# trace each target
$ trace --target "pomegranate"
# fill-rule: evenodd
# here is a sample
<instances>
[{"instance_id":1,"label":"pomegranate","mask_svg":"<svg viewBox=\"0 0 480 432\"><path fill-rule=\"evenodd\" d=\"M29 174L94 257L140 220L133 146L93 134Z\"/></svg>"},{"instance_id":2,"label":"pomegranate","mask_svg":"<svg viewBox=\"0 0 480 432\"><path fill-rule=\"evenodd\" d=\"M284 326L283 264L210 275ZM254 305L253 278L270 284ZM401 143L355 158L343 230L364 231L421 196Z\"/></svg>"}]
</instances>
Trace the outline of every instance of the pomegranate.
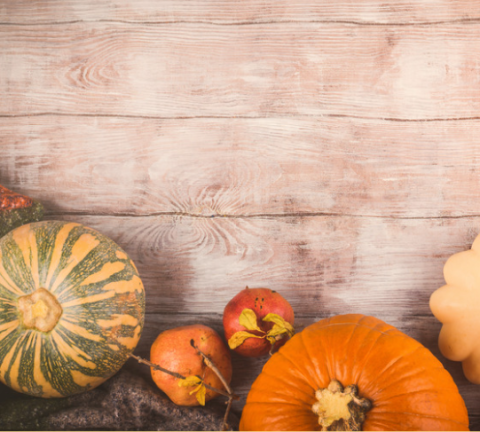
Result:
<instances>
[{"instance_id":1,"label":"pomegranate","mask_svg":"<svg viewBox=\"0 0 480 432\"><path fill-rule=\"evenodd\" d=\"M247 287L240 292L226 305L223 316L223 324L226 338L231 349L243 356L250 357L256 357L271 353L285 343L294 333L293 325L294 321L294 312L288 301L277 292L268 288L255 288L251 289Z\"/></svg>"}]
</instances>

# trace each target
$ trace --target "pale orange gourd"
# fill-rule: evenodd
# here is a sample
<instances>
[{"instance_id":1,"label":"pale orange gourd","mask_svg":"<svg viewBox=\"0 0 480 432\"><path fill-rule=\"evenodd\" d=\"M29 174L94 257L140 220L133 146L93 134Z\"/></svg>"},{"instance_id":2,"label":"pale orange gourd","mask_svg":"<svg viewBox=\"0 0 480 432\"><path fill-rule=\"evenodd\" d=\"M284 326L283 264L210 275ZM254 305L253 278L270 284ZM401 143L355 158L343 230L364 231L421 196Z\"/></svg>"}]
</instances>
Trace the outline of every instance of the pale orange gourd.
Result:
<instances>
[{"instance_id":1,"label":"pale orange gourd","mask_svg":"<svg viewBox=\"0 0 480 432\"><path fill-rule=\"evenodd\" d=\"M480 384L480 346L479 342L480 332L480 234L474 242L471 249L454 254L448 259L444 267L444 276L446 284L431 295L430 302L430 308L437 319L443 323L439 338L439 347L441 352L446 358L456 361L462 361L463 368L466 378L473 383Z\"/></svg>"},{"instance_id":2,"label":"pale orange gourd","mask_svg":"<svg viewBox=\"0 0 480 432\"><path fill-rule=\"evenodd\" d=\"M239 430L464 430L468 430L468 414L463 400L452 378L435 356L421 344L397 329L373 317L352 314L337 316L322 320L306 328L291 339L268 361L252 386L242 414ZM345 421L334 416L345 411L342 402L346 397L350 403ZM344 394L337 392L338 382L346 386ZM352 385L358 386L358 394L354 392ZM359 417L347 417L355 411ZM332 409L332 399L337 405ZM358 411L353 408L354 404L359 407Z\"/></svg>"}]
</instances>

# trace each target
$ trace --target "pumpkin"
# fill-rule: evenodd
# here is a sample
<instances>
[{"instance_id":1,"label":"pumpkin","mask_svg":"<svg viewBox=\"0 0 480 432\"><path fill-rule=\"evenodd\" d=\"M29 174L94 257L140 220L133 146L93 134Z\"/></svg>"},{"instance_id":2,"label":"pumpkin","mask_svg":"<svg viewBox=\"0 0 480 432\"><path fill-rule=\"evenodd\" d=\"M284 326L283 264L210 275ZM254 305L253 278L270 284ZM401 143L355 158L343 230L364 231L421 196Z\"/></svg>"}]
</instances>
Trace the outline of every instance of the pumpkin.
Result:
<instances>
[{"instance_id":1,"label":"pumpkin","mask_svg":"<svg viewBox=\"0 0 480 432\"><path fill-rule=\"evenodd\" d=\"M463 370L467 380L480 385L480 346L479 342L480 332L480 234L475 240L470 250L462 251L451 256L444 265L444 277L447 284L437 290L430 296L430 308L437 319L443 323L439 337L439 347L441 352L446 358L456 361L462 361Z\"/></svg>"},{"instance_id":2,"label":"pumpkin","mask_svg":"<svg viewBox=\"0 0 480 432\"><path fill-rule=\"evenodd\" d=\"M43 205L39 202L29 197L13 192L6 188L0 185L0 237L1 237L13 229L24 224L41 220L44 212Z\"/></svg>"},{"instance_id":3,"label":"pumpkin","mask_svg":"<svg viewBox=\"0 0 480 432\"><path fill-rule=\"evenodd\" d=\"M463 400L452 378L430 351L421 344L392 326L376 318L357 314L337 316L322 320L307 327L291 339L270 358L253 384L247 398L240 422L240 430L445 430L468 430L468 414Z\"/></svg>"},{"instance_id":4,"label":"pumpkin","mask_svg":"<svg viewBox=\"0 0 480 432\"><path fill-rule=\"evenodd\" d=\"M15 390L30 395L44 397L64 397L95 388L118 371L136 346L143 328L145 301L143 284L133 263L122 249L111 240L93 229L74 223L55 221L44 221L20 226L0 239L0 381Z\"/></svg>"}]
</instances>

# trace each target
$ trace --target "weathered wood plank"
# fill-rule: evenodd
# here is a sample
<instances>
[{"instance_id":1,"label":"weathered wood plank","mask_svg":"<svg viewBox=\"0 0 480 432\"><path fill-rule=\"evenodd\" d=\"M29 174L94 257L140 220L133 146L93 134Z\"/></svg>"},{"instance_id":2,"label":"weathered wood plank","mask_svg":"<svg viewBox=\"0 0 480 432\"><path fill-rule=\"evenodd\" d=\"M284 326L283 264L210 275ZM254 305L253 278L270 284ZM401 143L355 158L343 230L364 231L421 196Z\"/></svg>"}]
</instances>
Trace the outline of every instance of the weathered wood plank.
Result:
<instances>
[{"instance_id":1,"label":"weathered wood plank","mask_svg":"<svg viewBox=\"0 0 480 432\"><path fill-rule=\"evenodd\" d=\"M0 22L15 23L39 23L62 22L70 20L123 20L137 22L209 22L222 24L306 21L346 21L384 23L427 23L456 20L480 19L479 4L471 0L442 0L433 2L429 0L398 0L393 3L389 3L382 0L340 0L333 3L328 0L244 0L240 3L232 1L215 1L163 0L153 2L149 0L112 0L105 2L66 0L60 2L53 0L34 1L26 0L0 1Z\"/></svg>"},{"instance_id":2,"label":"weathered wood plank","mask_svg":"<svg viewBox=\"0 0 480 432\"><path fill-rule=\"evenodd\" d=\"M61 212L145 215L163 213L242 216L328 213L401 217L434 217L480 215L478 192L480 185L480 121L434 122L395 122L343 118L239 119L212 119L166 120L121 118L45 116L32 118L0 118L0 183L41 200L50 212Z\"/></svg>"},{"instance_id":3,"label":"weathered wood plank","mask_svg":"<svg viewBox=\"0 0 480 432\"><path fill-rule=\"evenodd\" d=\"M479 430L473 426L478 425L480 421L478 407L479 387L468 382L464 376L460 363L447 360L442 356L438 348L437 341L440 325L433 316L412 316L408 319L394 315L384 318L384 320L415 339L431 350L453 377L465 401L470 414L471 430ZM203 324L213 328L223 337L222 314L189 315L185 314L147 314L145 326L136 354L148 359L150 347L154 340L162 331L184 325L197 324ZM256 359L244 358L232 352L233 373L232 388L240 397L239 401L234 402L233 408L236 412L240 413L251 385L260 372L264 364L268 360L268 356ZM321 319L334 315L325 310L312 317L296 317L296 330L300 331L307 326ZM138 364L137 371L146 377L150 374L148 366Z\"/></svg>"},{"instance_id":4,"label":"weathered wood plank","mask_svg":"<svg viewBox=\"0 0 480 432\"><path fill-rule=\"evenodd\" d=\"M0 51L3 55L0 70L0 115L24 115L51 112L58 113L164 117L310 115L323 116L334 115L405 119L426 119L477 118L480 111L480 64L472 60L480 55L480 24L448 24L429 26L392 26L306 23L302 25L291 23L227 26L200 24L154 25L95 22L59 25L20 26L14 25L0 26Z\"/></svg>"},{"instance_id":5,"label":"weathered wood plank","mask_svg":"<svg viewBox=\"0 0 480 432\"><path fill-rule=\"evenodd\" d=\"M317 316L323 313L346 313L355 312L375 315L386 320L393 316L407 320L413 315L430 315L428 301L432 292L444 284L442 268L449 255L470 248L472 241L480 231L480 220L476 218L446 219L416 219L406 220L354 217L216 218L164 216L150 217L124 217L64 215L60 219L80 222L99 230L119 243L130 255L136 264L146 287L148 300L147 309L148 313L222 313L226 304L235 294L246 286L254 287L265 286L277 290L289 300L297 313L301 315Z\"/></svg>"}]
</instances>

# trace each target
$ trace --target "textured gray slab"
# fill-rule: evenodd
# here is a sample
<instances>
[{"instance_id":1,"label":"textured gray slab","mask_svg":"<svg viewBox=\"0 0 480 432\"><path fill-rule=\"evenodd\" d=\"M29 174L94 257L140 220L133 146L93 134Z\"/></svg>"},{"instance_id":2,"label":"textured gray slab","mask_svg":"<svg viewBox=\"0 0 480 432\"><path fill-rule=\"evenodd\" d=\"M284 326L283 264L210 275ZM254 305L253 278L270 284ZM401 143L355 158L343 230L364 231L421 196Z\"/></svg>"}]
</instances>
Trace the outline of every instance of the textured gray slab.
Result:
<instances>
[{"instance_id":1,"label":"textured gray slab","mask_svg":"<svg viewBox=\"0 0 480 432\"><path fill-rule=\"evenodd\" d=\"M225 408L223 397L207 403L206 407L180 407L175 405L147 379L134 371L132 367L126 366L115 376L99 387L89 392L63 399L41 399L17 394L3 385L0 389L1 394L0 415L0 430L170 430L184 431L197 430L221 430ZM229 424L232 429L238 429L238 417L232 412L229 417Z\"/></svg>"}]
</instances>

